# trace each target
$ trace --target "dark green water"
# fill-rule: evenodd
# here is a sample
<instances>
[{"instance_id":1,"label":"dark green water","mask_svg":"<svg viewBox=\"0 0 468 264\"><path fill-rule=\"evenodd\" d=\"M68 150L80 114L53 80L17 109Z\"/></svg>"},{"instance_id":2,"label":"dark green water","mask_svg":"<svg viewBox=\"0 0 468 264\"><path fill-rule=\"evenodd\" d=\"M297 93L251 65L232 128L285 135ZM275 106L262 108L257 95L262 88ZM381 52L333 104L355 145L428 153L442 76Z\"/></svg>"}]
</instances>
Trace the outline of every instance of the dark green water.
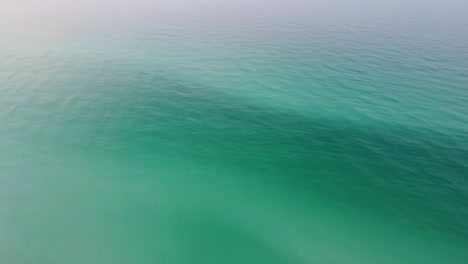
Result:
<instances>
[{"instance_id":1,"label":"dark green water","mask_svg":"<svg viewBox=\"0 0 468 264\"><path fill-rule=\"evenodd\" d=\"M80 2L47 0L42 2L7 0L0 12L0 263L69 264L172 263L236 263L403 264L468 263L468 33L467 4L462 1L350 1L284 0L219 1L209 0Z\"/></svg>"}]
</instances>

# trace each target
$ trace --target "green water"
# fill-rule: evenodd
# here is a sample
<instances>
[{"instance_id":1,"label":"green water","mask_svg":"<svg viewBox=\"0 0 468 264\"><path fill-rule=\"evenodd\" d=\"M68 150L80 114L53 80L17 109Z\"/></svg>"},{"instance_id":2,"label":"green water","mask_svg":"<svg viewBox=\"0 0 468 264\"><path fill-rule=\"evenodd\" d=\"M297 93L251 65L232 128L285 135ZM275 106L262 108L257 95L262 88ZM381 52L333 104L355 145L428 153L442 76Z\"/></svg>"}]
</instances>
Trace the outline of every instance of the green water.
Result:
<instances>
[{"instance_id":1,"label":"green water","mask_svg":"<svg viewBox=\"0 0 468 264\"><path fill-rule=\"evenodd\" d=\"M214 1L210 0L144 1L49 1L7 0L0 12L0 264L22 264L217 263L405 264L468 263L468 33L467 4L457 0L437 1L293 0Z\"/></svg>"}]
</instances>

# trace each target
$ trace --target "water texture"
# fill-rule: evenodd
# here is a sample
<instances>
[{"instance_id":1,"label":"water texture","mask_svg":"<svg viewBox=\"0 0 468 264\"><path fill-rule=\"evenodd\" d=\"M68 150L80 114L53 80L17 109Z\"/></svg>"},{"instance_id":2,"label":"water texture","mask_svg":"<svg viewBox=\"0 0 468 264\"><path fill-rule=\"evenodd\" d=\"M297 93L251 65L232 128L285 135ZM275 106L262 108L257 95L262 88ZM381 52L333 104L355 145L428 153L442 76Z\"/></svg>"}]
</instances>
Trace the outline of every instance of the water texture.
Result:
<instances>
[{"instance_id":1,"label":"water texture","mask_svg":"<svg viewBox=\"0 0 468 264\"><path fill-rule=\"evenodd\" d=\"M458 0L441 1L293 0L214 1L210 0L144 1L69 1L47 0L40 2L6 0L0 14L0 263L70 264L167 263L246 263L403 264L468 263L468 33L467 4Z\"/></svg>"}]
</instances>

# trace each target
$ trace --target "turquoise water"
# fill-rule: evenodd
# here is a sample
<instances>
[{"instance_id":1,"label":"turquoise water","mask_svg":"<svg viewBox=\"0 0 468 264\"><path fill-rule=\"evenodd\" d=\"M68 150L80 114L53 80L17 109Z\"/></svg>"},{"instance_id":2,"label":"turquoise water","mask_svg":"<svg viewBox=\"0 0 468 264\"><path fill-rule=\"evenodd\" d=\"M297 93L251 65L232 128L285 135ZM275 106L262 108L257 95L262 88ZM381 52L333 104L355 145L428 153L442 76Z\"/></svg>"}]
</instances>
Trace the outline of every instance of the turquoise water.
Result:
<instances>
[{"instance_id":1,"label":"turquoise water","mask_svg":"<svg viewBox=\"0 0 468 264\"><path fill-rule=\"evenodd\" d=\"M468 33L467 4L460 1L321 1L284 0L218 1L210 0L81 2L45 0L40 4L7 0L0 14L0 263L70 264L167 263L279 263L361 264L412 263L468 263Z\"/></svg>"}]
</instances>

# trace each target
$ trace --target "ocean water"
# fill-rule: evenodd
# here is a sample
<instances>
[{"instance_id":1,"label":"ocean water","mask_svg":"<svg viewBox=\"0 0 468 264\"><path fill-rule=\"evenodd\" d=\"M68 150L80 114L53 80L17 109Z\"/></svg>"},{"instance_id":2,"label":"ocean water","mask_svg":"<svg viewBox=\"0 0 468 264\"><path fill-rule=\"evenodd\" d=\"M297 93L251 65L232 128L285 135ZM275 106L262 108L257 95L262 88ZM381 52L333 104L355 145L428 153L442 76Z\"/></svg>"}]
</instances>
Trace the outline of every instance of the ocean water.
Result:
<instances>
[{"instance_id":1,"label":"ocean water","mask_svg":"<svg viewBox=\"0 0 468 264\"><path fill-rule=\"evenodd\" d=\"M362 0L272 0L226 1L204 0L114 1L4 0L0 12L0 264L33 264L222 263L288 264L295 263L344 264L447 264L468 263L468 17L468 3L455 0L378 1Z\"/></svg>"}]
</instances>

